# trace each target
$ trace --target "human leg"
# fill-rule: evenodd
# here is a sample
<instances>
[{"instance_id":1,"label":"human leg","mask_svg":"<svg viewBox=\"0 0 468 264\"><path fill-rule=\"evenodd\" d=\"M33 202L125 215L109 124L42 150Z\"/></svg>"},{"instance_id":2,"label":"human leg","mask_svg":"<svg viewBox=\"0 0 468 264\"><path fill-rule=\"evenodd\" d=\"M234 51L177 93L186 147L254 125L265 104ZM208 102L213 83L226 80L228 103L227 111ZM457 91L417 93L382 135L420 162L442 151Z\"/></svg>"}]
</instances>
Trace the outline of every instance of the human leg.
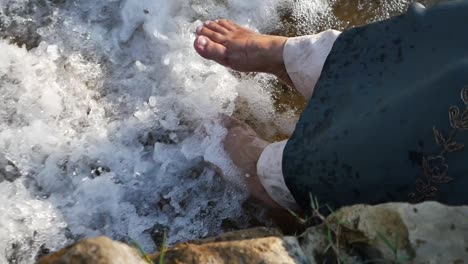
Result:
<instances>
[{"instance_id":1,"label":"human leg","mask_svg":"<svg viewBox=\"0 0 468 264\"><path fill-rule=\"evenodd\" d=\"M197 37L194 43L194 47L201 56L236 70L246 72L252 71L269 73L273 74L291 86L296 86L296 89L308 99L310 98L328 53L339 32L335 31L328 31L315 35L289 39L284 37L263 35L239 26L229 20L219 20L215 21L208 21L202 26L197 29ZM273 207L281 207L292 209L297 207L295 202L285 183L282 173L282 153L287 141L272 144L262 139L248 126L237 120L230 119L226 124L228 131L225 141L225 148L234 162L242 171L245 176L245 181L251 194L258 199ZM288 71L293 78L289 78Z\"/></svg>"},{"instance_id":2,"label":"human leg","mask_svg":"<svg viewBox=\"0 0 468 264\"><path fill-rule=\"evenodd\" d=\"M234 163L241 171L244 177L244 181L251 195L257 199L260 200L272 208L278 208L280 207L276 201L269 195L258 176L257 169L257 163L263 151L270 143L260 138L256 132L248 125L236 119L228 117L225 117L224 124L228 131L224 143L224 148L229 154Z\"/></svg>"}]
</instances>

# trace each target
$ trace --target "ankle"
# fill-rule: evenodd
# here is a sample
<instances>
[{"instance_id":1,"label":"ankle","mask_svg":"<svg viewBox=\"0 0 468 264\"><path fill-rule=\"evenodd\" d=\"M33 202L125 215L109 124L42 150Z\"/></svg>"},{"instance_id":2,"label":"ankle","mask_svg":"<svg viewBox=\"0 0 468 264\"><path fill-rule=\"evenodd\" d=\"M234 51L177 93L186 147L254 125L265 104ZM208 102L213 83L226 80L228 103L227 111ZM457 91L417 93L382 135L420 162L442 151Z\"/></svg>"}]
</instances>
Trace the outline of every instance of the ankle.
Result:
<instances>
[{"instance_id":1,"label":"ankle","mask_svg":"<svg viewBox=\"0 0 468 264\"><path fill-rule=\"evenodd\" d=\"M266 48L270 50L271 64L268 69L268 73L275 75L279 79L293 88L293 84L287 72L283 56L284 48L288 39L287 37L275 36L269 36L271 39L269 46Z\"/></svg>"},{"instance_id":2,"label":"ankle","mask_svg":"<svg viewBox=\"0 0 468 264\"><path fill-rule=\"evenodd\" d=\"M287 39L286 37L276 36L268 36L270 39L269 44L265 46L268 49L270 58L270 65L268 74L269 73L274 74L276 75L282 72L285 68L283 54L284 49Z\"/></svg>"},{"instance_id":3,"label":"ankle","mask_svg":"<svg viewBox=\"0 0 468 264\"><path fill-rule=\"evenodd\" d=\"M278 79L286 85L290 87L290 88L294 88L294 84L292 80L289 76L285 67L283 67L285 68L273 74L278 78Z\"/></svg>"}]
</instances>

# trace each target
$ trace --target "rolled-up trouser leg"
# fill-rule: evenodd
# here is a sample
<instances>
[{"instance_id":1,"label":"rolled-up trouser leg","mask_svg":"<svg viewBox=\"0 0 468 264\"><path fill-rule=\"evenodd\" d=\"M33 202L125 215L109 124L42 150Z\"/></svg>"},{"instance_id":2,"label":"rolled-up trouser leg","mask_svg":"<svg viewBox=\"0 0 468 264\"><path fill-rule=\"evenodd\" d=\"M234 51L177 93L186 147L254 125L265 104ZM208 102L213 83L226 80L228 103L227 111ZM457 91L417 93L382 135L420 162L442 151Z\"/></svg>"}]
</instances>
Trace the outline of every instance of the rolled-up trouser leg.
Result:
<instances>
[{"instance_id":1,"label":"rolled-up trouser leg","mask_svg":"<svg viewBox=\"0 0 468 264\"><path fill-rule=\"evenodd\" d=\"M320 75L327 56L330 51L335 40L341 32L333 30L328 30L315 35L291 38L286 42L283 55L287 72L293 82L294 86L302 95L308 99L312 96L315 85ZM257 171L259 178L269 195L279 204L285 208L293 210L298 207L284 180L282 169L283 150L287 143L287 140L270 144L263 152L257 164Z\"/></svg>"}]
</instances>

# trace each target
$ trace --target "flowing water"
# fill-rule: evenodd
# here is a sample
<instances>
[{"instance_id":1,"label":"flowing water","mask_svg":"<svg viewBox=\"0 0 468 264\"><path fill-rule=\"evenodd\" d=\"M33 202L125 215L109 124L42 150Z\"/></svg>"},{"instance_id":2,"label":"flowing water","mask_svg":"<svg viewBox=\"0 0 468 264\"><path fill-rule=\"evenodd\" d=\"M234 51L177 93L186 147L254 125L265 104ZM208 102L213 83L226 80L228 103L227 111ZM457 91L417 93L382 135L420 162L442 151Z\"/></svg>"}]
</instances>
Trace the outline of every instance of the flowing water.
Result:
<instances>
[{"instance_id":1,"label":"flowing water","mask_svg":"<svg viewBox=\"0 0 468 264\"><path fill-rule=\"evenodd\" d=\"M268 75L237 74L198 56L192 49L193 32L204 20L225 17L260 31L292 36L313 33L330 27L343 29L385 18L403 11L408 4L408 0L361 0L357 1L295 0L0 0L0 132L0 263L32 263L37 256L86 236L106 235L127 242L136 241L147 250L156 250L166 232L170 243L214 235L228 229L245 228L259 223L272 225L257 206L255 215L247 213L246 197L241 178L222 148L222 141L226 131L218 121L221 114L234 115L255 125L261 134L271 139L284 137L291 133L304 102L297 94L279 85Z\"/></svg>"}]
</instances>

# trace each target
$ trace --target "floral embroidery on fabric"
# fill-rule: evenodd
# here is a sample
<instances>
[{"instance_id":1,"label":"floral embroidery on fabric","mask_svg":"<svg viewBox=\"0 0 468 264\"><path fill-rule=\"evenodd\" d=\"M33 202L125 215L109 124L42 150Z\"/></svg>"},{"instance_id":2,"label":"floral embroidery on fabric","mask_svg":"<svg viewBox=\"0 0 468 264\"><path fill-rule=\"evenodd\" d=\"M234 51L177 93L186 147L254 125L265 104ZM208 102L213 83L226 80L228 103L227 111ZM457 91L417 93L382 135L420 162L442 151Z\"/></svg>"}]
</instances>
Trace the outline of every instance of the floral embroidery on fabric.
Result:
<instances>
[{"instance_id":1,"label":"floral embroidery on fabric","mask_svg":"<svg viewBox=\"0 0 468 264\"><path fill-rule=\"evenodd\" d=\"M444 134L435 127L433 129L434 138L437 145L441 146L441 151L436 155L423 157L422 162L422 176L416 180L416 191L409 194L410 201L416 203L421 202L427 199L435 196L438 190L437 185L450 182L454 179L449 176L449 167L446 161L446 154L460 151L464 149L466 145L456 142L456 136L459 131L468 131L468 87L464 87L461 92L461 98L465 104L465 108L463 111L457 106L451 106L449 109L449 115L450 125L452 129L448 136L444 136Z\"/></svg>"}]
</instances>

